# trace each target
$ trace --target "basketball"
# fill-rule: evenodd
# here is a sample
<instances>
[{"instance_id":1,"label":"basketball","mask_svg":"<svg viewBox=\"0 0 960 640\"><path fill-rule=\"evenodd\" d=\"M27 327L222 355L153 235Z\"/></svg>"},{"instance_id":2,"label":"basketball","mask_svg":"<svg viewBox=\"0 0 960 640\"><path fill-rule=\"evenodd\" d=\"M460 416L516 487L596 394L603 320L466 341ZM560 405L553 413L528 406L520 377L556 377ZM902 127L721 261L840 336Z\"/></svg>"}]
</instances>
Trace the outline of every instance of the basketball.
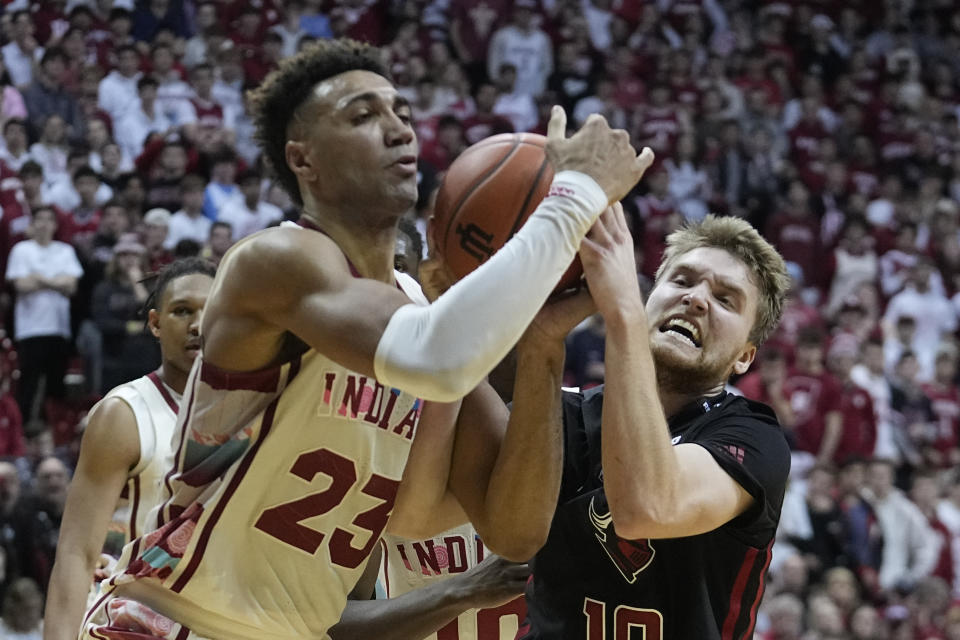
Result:
<instances>
[{"instance_id":1,"label":"basketball","mask_svg":"<svg viewBox=\"0 0 960 640\"><path fill-rule=\"evenodd\" d=\"M520 133L497 135L484 139L465 150L450 166L440 186L428 232L435 247L459 280L484 262L516 233L547 194L554 172L545 155L546 137L537 134ZM579 258L575 259L557 285L557 291L575 287L581 279L582 271Z\"/></svg>"}]
</instances>

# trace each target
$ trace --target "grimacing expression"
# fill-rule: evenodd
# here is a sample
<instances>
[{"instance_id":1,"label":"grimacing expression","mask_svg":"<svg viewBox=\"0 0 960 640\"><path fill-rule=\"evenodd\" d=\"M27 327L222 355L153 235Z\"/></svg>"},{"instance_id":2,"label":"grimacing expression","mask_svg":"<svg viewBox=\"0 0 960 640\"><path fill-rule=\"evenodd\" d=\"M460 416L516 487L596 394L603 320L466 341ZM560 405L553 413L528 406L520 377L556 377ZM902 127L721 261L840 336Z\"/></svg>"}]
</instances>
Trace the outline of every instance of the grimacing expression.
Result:
<instances>
[{"instance_id":1,"label":"grimacing expression","mask_svg":"<svg viewBox=\"0 0 960 640\"><path fill-rule=\"evenodd\" d=\"M414 205L417 199L417 141L412 125L410 107L386 78L368 71L351 70L319 83L306 103L300 107L290 128L291 136L286 148L287 162L320 204L341 209L347 202L353 210L402 214Z\"/></svg>"},{"instance_id":2,"label":"grimacing expression","mask_svg":"<svg viewBox=\"0 0 960 640\"><path fill-rule=\"evenodd\" d=\"M660 384L669 390L680 393L703 393L722 385L733 372L742 373L747 370L757 350L749 339L757 315L759 291L746 265L724 249L700 247L675 257L661 276L646 303L651 345Z\"/></svg>"}]
</instances>

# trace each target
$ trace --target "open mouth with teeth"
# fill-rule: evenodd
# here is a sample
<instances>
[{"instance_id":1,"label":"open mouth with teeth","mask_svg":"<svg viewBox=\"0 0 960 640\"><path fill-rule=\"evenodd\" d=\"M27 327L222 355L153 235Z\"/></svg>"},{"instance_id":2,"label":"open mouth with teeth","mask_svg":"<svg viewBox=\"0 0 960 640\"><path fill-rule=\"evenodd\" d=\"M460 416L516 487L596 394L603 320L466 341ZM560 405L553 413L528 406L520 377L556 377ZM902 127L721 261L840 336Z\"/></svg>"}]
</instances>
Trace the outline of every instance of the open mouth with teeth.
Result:
<instances>
[{"instance_id":1,"label":"open mouth with teeth","mask_svg":"<svg viewBox=\"0 0 960 640\"><path fill-rule=\"evenodd\" d=\"M701 348L701 342L699 329L693 324L681 318L672 318L659 327L660 333L671 333L683 339L696 348Z\"/></svg>"}]
</instances>

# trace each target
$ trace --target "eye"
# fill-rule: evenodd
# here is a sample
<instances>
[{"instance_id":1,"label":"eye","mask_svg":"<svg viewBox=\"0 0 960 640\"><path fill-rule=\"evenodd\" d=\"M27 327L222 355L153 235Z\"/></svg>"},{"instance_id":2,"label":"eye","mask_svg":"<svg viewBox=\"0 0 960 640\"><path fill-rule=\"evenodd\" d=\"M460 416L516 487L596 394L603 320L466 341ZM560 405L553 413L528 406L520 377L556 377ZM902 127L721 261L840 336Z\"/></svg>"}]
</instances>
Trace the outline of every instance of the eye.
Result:
<instances>
[{"instance_id":1,"label":"eye","mask_svg":"<svg viewBox=\"0 0 960 640\"><path fill-rule=\"evenodd\" d=\"M412 117L410 113L406 112L400 112L396 114L399 119L406 124L412 124Z\"/></svg>"},{"instance_id":2,"label":"eye","mask_svg":"<svg viewBox=\"0 0 960 640\"><path fill-rule=\"evenodd\" d=\"M673 282L679 286L684 287L688 285L688 281L686 277L681 275L673 277Z\"/></svg>"},{"instance_id":3,"label":"eye","mask_svg":"<svg viewBox=\"0 0 960 640\"><path fill-rule=\"evenodd\" d=\"M373 112L365 110L354 115L352 119L353 124L357 125L362 124L368 120L373 116Z\"/></svg>"}]
</instances>

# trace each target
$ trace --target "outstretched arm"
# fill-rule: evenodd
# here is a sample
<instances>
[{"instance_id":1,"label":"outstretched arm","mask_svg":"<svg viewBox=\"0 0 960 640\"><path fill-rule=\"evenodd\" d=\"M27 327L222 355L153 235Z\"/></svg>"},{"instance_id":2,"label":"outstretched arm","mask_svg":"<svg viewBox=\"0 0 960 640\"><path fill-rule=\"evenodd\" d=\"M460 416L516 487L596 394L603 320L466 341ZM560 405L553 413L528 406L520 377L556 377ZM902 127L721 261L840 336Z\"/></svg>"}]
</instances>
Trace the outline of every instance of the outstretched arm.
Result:
<instances>
[{"instance_id":1,"label":"outstretched arm","mask_svg":"<svg viewBox=\"0 0 960 640\"><path fill-rule=\"evenodd\" d=\"M348 601L339 622L328 631L332 640L367 640L372 637L381 640L419 640L433 633L469 609L494 607L507 602L522 593L530 573L528 565L511 563L495 556L489 556L477 566L464 573L410 592L398 597L381 600L368 600L367 591ZM379 566L380 554L374 553L365 574L374 566L374 577Z\"/></svg>"},{"instance_id":2,"label":"outstretched arm","mask_svg":"<svg viewBox=\"0 0 960 640\"><path fill-rule=\"evenodd\" d=\"M464 397L501 360L520 337L573 258L584 232L609 201L625 195L653 160L651 151L636 157L626 132L610 130L600 116L591 119L572 139L563 139L565 120L560 109L551 123L552 134L546 150L558 172L554 181L557 195L547 197L517 234L486 263L452 287L431 306L412 306L402 293L384 283L351 277L337 248L326 237L289 230L264 235L239 246L227 258L205 314L205 357L222 368L247 369L225 365L215 354L229 351L210 330L225 307L231 316L250 316L251 323L224 340L254 339L257 325L272 327L272 336L260 336L278 343L287 331L346 367L429 400L448 402Z\"/></svg>"},{"instance_id":3,"label":"outstretched arm","mask_svg":"<svg viewBox=\"0 0 960 640\"><path fill-rule=\"evenodd\" d=\"M44 619L44 640L75 640L81 625L88 595L106 535L108 524L130 469L136 465L140 456L140 442L133 411L122 399L108 398L92 413L83 438L77 469L71 483L60 531L55 563L52 572Z\"/></svg>"}]
</instances>

